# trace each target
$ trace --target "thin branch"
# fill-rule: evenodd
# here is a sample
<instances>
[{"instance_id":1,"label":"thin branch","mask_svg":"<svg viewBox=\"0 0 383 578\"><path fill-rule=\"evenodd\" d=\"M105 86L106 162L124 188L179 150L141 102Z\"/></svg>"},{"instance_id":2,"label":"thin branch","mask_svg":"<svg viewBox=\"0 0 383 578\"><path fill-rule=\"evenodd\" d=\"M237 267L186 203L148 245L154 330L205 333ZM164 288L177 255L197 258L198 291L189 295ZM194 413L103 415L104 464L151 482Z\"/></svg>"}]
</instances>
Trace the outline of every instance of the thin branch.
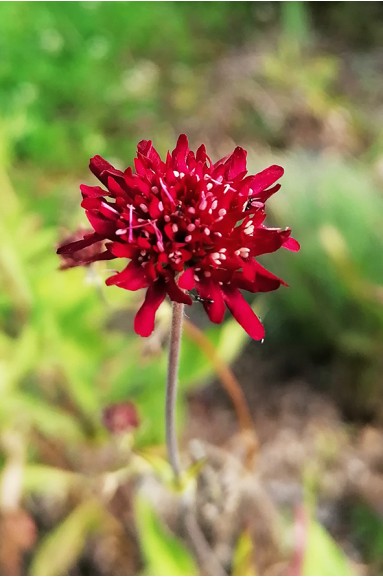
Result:
<instances>
[{"instance_id":1,"label":"thin branch","mask_svg":"<svg viewBox=\"0 0 383 578\"><path fill-rule=\"evenodd\" d=\"M184 305L173 301L172 310L172 321L169 348L168 369L166 393L166 406L165 410L166 430L166 439L169 461L173 470L175 480L179 481L181 472L177 440L175 418L175 412L177 388L180 350L183 318Z\"/></svg>"},{"instance_id":2,"label":"thin branch","mask_svg":"<svg viewBox=\"0 0 383 578\"><path fill-rule=\"evenodd\" d=\"M185 319L184 325L186 334L194 341L210 360L225 390L229 396L232 402L238 419L239 425L242 430L250 430L254 431L254 423L251 413L241 387L238 381L228 365L221 359L215 347L200 329L193 324L190 320Z\"/></svg>"}]
</instances>

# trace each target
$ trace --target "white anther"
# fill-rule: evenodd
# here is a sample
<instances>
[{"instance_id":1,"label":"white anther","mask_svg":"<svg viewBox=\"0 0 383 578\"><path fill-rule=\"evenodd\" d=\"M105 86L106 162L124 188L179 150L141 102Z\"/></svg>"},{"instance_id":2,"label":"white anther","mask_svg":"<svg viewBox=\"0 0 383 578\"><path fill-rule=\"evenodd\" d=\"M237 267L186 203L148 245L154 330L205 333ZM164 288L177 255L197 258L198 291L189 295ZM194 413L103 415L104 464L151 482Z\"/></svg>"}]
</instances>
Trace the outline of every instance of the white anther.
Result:
<instances>
[{"instance_id":1,"label":"white anther","mask_svg":"<svg viewBox=\"0 0 383 578\"><path fill-rule=\"evenodd\" d=\"M164 206L162 201L159 201L158 205L158 209L161 211L165 210L164 209Z\"/></svg>"},{"instance_id":2,"label":"white anther","mask_svg":"<svg viewBox=\"0 0 383 578\"><path fill-rule=\"evenodd\" d=\"M238 252L236 250L236 254L239 254L242 258L247 258L249 256L250 250L250 249L246 247L242 247Z\"/></svg>"},{"instance_id":3,"label":"white anther","mask_svg":"<svg viewBox=\"0 0 383 578\"><path fill-rule=\"evenodd\" d=\"M213 188L213 184L212 183L208 183L206 186L206 188L208 191L212 189Z\"/></svg>"},{"instance_id":4,"label":"white anther","mask_svg":"<svg viewBox=\"0 0 383 578\"><path fill-rule=\"evenodd\" d=\"M142 210L144 212L148 212L148 207L143 203L142 202L139 206Z\"/></svg>"},{"instance_id":5,"label":"white anther","mask_svg":"<svg viewBox=\"0 0 383 578\"><path fill-rule=\"evenodd\" d=\"M219 210L218 215L221 217L225 216L227 213L227 211L226 210L222 208L222 209Z\"/></svg>"},{"instance_id":6,"label":"white anther","mask_svg":"<svg viewBox=\"0 0 383 578\"><path fill-rule=\"evenodd\" d=\"M196 227L195 226L193 223L190 223L187 227L187 231L192 232L194 231Z\"/></svg>"},{"instance_id":7,"label":"white anther","mask_svg":"<svg viewBox=\"0 0 383 578\"><path fill-rule=\"evenodd\" d=\"M185 242L190 242L192 240L192 236L191 235L187 235L185 238Z\"/></svg>"},{"instance_id":8,"label":"white anther","mask_svg":"<svg viewBox=\"0 0 383 578\"><path fill-rule=\"evenodd\" d=\"M181 175L180 174L178 171L173 171L174 176L177 178Z\"/></svg>"},{"instance_id":9,"label":"white anther","mask_svg":"<svg viewBox=\"0 0 383 578\"><path fill-rule=\"evenodd\" d=\"M215 234L216 236L221 238L222 236L223 235L219 232L215 232Z\"/></svg>"},{"instance_id":10,"label":"white anther","mask_svg":"<svg viewBox=\"0 0 383 578\"><path fill-rule=\"evenodd\" d=\"M170 216L169 215L165 215L164 218L165 222L170 222Z\"/></svg>"},{"instance_id":11,"label":"white anther","mask_svg":"<svg viewBox=\"0 0 383 578\"><path fill-rule=\"evenodd\" d=\"M127 233L128 231L128 229L127 228L123 229L121 229L123 228L119 229L116 231L116 235L122 235Z\"/></svg>"},{"instance_id":12,"label":"white anther","mask_svg":"<svg viewBox=\"0 0 383 578\"><path fill-rule=\"evenodd\" d=\"M178 227L177 224L172 224L172 228L171 226L173 232L176 233L178 231Z\"/></svg>"},{"instance_id":13,"label":"white anther","mask_svg":"<svg viewBox=\"0 0 383 578\"><path fill-rule=\"evenodd\" d=\"M147 250L141 250L140 253L140 255L145 256L147 252L145 251Z\"/></svg>"},{"instance_id":14,"label":"white anther","mask_svg":"<svg viewBox=\"0 0 383 578\"><path fill-rule=\"evenodd\" d=\"M204 230L205 235L208 235L206 236L210 235L210 231L211 232L209 228L207 227L205 227Z\"/></svg>"},{"instance_id":15,"label":"white anther","mask_svg":"<svg viewBox=\"0 0 383 578\"><path fill-rule=\"evenodd\" d=\"M199 281L199 276L198 275L194 275L194 279L195 281Z\"/></svg>"},{"instance_id":16,"label":"white anther","mask_svg":"<svg viewBox=\"0 0 383 578\"><path fill-rule=\"evenodd\" d=\"M200 202L199 207L200 210L205 210L207 206L207 202L206 199L204 199Z\"/></svg>"},{"instance_id":17,"label":"white anther","mask_svg":"<svg viewBox=\"0 0 383 578\"><path fill-rule=\"evenodd\" d=\"M246 230L245 228L244 232L246 235L250 235L253 234L254 230L254 226L252 224L250 227L246 227Z\"/></svg>"},{"instance_id":18,"label":"white anther","mask_svg":"<svg viewBox=\"0 0 383 578\"><path fill-rule=\"evenodd\" d=\"M212 253L210 254L212 255L210 255L213 260L219 259L220 257L220 253L216 252Z\"/></svg>"},{"instance_id":19,"label":"white anther","mask_svg":"<svg viewBox=\"0 0 383 578\"><path fill-rule=\"evenodd\" d=\"M185 173L181 172L179 174L180 178L181 178L185 177Z\"/></svg>"},{"instance_id":20,"label":"white anther","mask_svg":"<svg viewBox=\"0 0 383 578\"><path fill-rule=\"evenodd\" d=\"M189 206L188 211L190 214L195 214L196 212L195 208L194 207L190 207Z\"/></svg>"},{"instance_id":21,"label":"white anther","mask_svg":"<svg viewBox=\"0 0 383 578\"><path fill-rule=\"evenodd\" d=\"M160 191L159 190L157 186L153 186L152 185L151 190L154 194L156 194Z\"/></svg>"},{"instance_id":22,"label":"white anther","mask_svg":"<svg viewBox=\"0 0 383 578\"><path fill-rule=\"evenodd\" d=\"M217 208L218 204L218 200L216 199L212 202L211 209L215 210Z\"/></svg>"},{"instance_id":23,"label":"white anther","mask_svg":"<svg viewBox=\"0 0 383 578\"><path fill-rule=\"evenodd\" d=\"M224 188L224 189L223 193L226 194L229 190L234 191L236 190L229 185L231 184L226 184Z\"/></svg>"},{"instance_id":24,"label":"white anther","mask_svg":"<svg viewBox=\"0 0 383 578\"><path fill-rule=\"evenodd\" d=\"M209 271L205 271L204 274L205 277L211 277L211 272Z\"/></svg>"}]
</instances>

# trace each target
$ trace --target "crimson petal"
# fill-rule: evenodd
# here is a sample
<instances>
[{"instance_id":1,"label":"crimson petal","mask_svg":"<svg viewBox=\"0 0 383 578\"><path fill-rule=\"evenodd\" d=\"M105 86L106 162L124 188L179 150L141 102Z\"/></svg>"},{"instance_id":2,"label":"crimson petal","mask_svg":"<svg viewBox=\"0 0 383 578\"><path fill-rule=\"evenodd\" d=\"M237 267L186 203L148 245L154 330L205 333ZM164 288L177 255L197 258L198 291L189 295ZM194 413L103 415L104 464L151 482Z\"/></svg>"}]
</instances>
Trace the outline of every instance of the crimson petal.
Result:
<instances>
[{"instance_id":1,"label":"crimson petal","mask_svg":"<svg viewBox=\"0 0 383 578\"><path fill-rule=\"evenodd\" d=\"M147 337L153 332L156 312L166 296L166 291L163 283L156 283L151 285L150 285L146 293L144 302L135 317L134 324L134 329L137 334L143 337Z\"/></svg>"},{"instance_id":2,"label":"crimson petal","mask_svg":"<svg viewBox=\"0 0 383 578\"><path fill-rule=\"evenodd\" d=\"M136 248L124 243L114 242L110 244L110 250L112 254L116 257L129 258L131 258L136 254L137 250Z\"/></svg>"},{"instance_id":3,"label":"crimson petal","mask_svg":"<svg viewBox=\"0 0 383 578\"><path fill-rule=\"evenodd\" d=\"M264 338L265 332L262 324L250 306L237 288L232 288L226 287L222 289L223 297L228 308L234 317L247 333L251 337L256 340L260 340Z\"/></svg>"},{"instance_id":4,"label":"crimson petal","mask_svg":"<svg viewBox=\"0 0 383 578\"><path fill-rule=\"evenodd\" d=\"M291 237L289 237L283 244L282 246L287 249L291 251L296 252L300 250L300 246L299 242L295 239Z\"/></svg>"},{"instance_id":5,"label":"crimson petal","mask_svg":"<svg viewBox=\"0 0 383 578\"><path fill-rule=\"evenodd\" d=\"M168 294L170 299L175 302L182 303L189 305L192 305L192 301L190 297L180 289L172 278L169 278L166 282L166 290Z\"/></svg>"},{"instance_id":6,"label":"crimson petal","mask_svg":"<svg viewBox=\"0 0 383 578\"><path fill-rule=\"evenodd\" d=\"M104 197L109 195L108 191L103 190L101 187L97 186L90 186L83 184L80 185L80 190L83 196L89 198L95 198Z\"/></svg>"},{"instance_id":7,"label":"crimson petal","mask_svg":"<svg viewBox=\"0 0 383 578\"><path fill-rule=\"evenodd\" d=\"M158 153L152 144L152 141L148 140L143 140L139 142L137 147L138 153L150 160L153 168L159 167L162 163L161 159Z\"/></svg>"},{"instance_id":8,"label":"crimson petal","mask_svg":"<svg viewBox=\"0 0 383 578\"><path fill-rule=\"evenodd\" d=\"M232 181L239 176L245 174L247 169L246 164L247 153L244 149L240 147L236 147L225 163L227 166L227 175L228 180Z\"/></svg>"},{"instance_id":9,"label":"crimson petal","mask_svg":"<svg viewBox=\"0 0 383 578\"><path fill-rule=\"evenodd\" d=\"M284 173L284 169L280 166L276 165L273 165L256 174L253 181L251 185L252 191L252 195L255 195L263 191L268 187L275 183L278 179L282 177Z\"/></svg>"},{"instance_id":10,"label":"crimson petal","mask_svg":"<svg viewBox=\"0 0 383 578\"><path fill-rule=\"evenodd\" d=\"M108 176L111 175L119 176L123 176L123 173L114 168L113 166L100 156L96 155L90 159L90 163L89 165L90 169L95 176L107 187Z\"/></svg>"},{"instance_id":11,"label":"crimson petal","mask_svg":"<svg viewBox=\"0 0 383 578\"><path fill-rule=\"evenodd\" d=\"M186 157L189 151L188 140L185 134L181 134L178 139L174 150L172 153L172 157L175 167L179 171L186 171L187 167L186 162Z\"/></svg>"},{"instance_id":12,"label":"crimson petal","mask_svg":"<svg viewBox=\"0 0 383 578\"><path fill-rule=\"evenodd\" d=\"M203 300L203 306L211 321L218 324L222 322L224 317L225 311L225 305L224 300L221 289L217 284L210 280L206 280L198 284L198 289L199 293Z\"/></svg>"},{"instance_id":13,"label":"crimson petal","mask_svg":"<svg viewBox=\"0 0 383 578\"><path fill-rule=\"evenodd\" d=\"M101 216L97 215L90 211L86 211L86 215L90 223L98 235L102 237L107 237L114 236L116 228L114 222L105 218Z\"/></svg>"},{"instance_id":14,"label":"crimson petal","mask_svg":"<svg viewBox=\"0 0 383 578\"><path fill-rule=\"evenodd\" d=\"M182 289L188 290L192 290L195 286L194 272L193 268L189 268L183 272L179 278L178 283L179 287Z\"/></svg>"},{"instance_id":15,"label":"crimson petal","mask_svg":"<svg viewBox=\"0 0 383 578\"><path fill-rule=\"evenodd\" d=\"M115 285L122 288L133 291L144 288L148 286L148 282L144 271L142 267L138 265L132 260L128 265L123 271L116 274L106 279L106 286Z\"/></svg>"},{"instance_id":16,"label":"crimson petal","mask_svg":"<svg viewBox=\"0 0 383 578\"><path fill-rule=\"evenodd\" d=\"M104 238L96 233L92 233L90 234L86 234L83 239L66 244L59 247L56 252L60 255L71 254L87 247L102 240Z\"/></svg>"}]
</instances>

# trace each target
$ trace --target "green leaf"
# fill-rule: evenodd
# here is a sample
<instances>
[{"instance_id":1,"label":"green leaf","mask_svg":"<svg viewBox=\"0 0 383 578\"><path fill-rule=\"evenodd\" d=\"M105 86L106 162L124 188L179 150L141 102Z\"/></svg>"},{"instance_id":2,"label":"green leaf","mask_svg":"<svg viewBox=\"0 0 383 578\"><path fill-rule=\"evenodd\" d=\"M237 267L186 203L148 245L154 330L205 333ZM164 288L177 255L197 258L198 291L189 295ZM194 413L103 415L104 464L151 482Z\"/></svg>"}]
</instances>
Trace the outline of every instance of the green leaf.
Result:
<instances>
[{"instance_id":1,"label":"green leaf","mask_svg":"<svg viewBox=\"0 0 383 578\"><path fill-rule=\"evenodd\" d=\"M177 538L164 528L151 506L144 498L137 496L135 505L136 511L136 521L140 538L140 542L145 562L144 574L154 576L197 576L199 572L193 559L182 543Z\"/></svg>"},{"instance_id":2,"label":"green leaf","mask_svg":"<svg viewBox=\"0 0 383 578\"><path fill-rule=\"evenodd\" d=\"M350 564L346 556L323 526L313 519L308 522L307 531L307 543L304 558L302 575L309 576L317 575L322 576L348 576L353 575Z\"/></svg>"},{"instance_id":3,"label":"green leaf","mask_svg":"<svg viewBox=\"0 0 383 578\"><path fill-rule=\"evenodd\" d=\"M17 393L12 392L3 398L0 410L0 418L5 419L9 416L22 416L25 422L31 424L44 434L55 439L65 439L67 443L72 442L78 442L84 439L84 434L82 430L81 425L75 417L62 409L36 397L23 392Z\"/></svg>"},{"instance_id":4,"label":"green leaf","mask_svg":"<svg viewBox=\"0 0 383 578\"><path fill-rule=\"evenodd\" d=\"M70 513L68 517L59 525L41 542L33 559L30 569L30 574L35 576L66 575L71 568L76 562L84 549L88 536L98 528L104 516L104 512L101 507L96 501L91 500L83 503Z\"/></svg>"},{"instance_id":5,"label":"green leaf","mask_svg":"<svg viewBox=\"0 0 383 578\"><path fill-rule=\"evenodd\" d=\"M24 471L23 484L24 493L36 493L60 495L68 495L70 491L86 485L86 478L74 472L54 467L36 464L25 465Z\"/></svg>"},{"instance_id":6,"label":"green leaf","mask_svg":"<svg viewBox=\"0 0 383 578\"><path fill-rule=\"evenodd\" d=\"M254 546L250 534L248 530L244 530L239 537L234 552L232 574L234 576L257 576L257 572L255 564L254 553Z\"/></svg>"}]
</instances>

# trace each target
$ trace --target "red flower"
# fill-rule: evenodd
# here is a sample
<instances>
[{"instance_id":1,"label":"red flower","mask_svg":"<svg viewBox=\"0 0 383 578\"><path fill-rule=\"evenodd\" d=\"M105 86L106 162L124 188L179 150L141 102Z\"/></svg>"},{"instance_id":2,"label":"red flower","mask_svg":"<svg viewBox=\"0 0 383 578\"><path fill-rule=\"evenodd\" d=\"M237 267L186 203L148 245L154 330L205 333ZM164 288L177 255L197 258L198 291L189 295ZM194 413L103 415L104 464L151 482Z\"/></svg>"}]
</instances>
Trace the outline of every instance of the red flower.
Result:
<instances>
[{"instance_id":1,"label":"red flower","mask_svg":"<svg viewBox=\"0 0 383 578\"><path fill-rule=\"evenodd\" d=\"M215 323L222 323L226 306L251 337L258 340L264 337L264 327L242 295L241 289L255 293L275 290L284 282L261 266L256 259L260 255L276 251L282 246L293 251L299 250L299 245L290 235L290 229L267 228L264 224L266 200L281 187L274 184L283 174L283 168L274 165L255 175L246 176L246 151L238 146L231 155L212 164L202 144L195 153L189 150L187 136L181 135L173 152L163 162L150 141L140 141L134 169L119 171L98 155L90 160L90 169L105 187L81 185L82 205L94 232L84 235L84 239L60 246L58 253L81 264L89 264L89 260L81 257L83 250L101 242L105 242L105 250L91 260L121 258L130 260L125 268L107 279L106 285L115 285L130 290L147 289L145 300L135 317L135 331L142 336L149 336L153 330L156 311L167 295L173 301L192 305L192 299L189 292L195 290L209 317Z\"/></svg>"},{"instance_id":2,"label":"red flower","mask_svg":"<svg viewBox=\"0 0 383 578\"><path fill-rule=\"evenodd\" d=\"M138 428L140 424L140 421L136 406L130 402L120 402L108 406L103 410L102 417L104 426L112 433L117 434L133 430Z\"/></svg>"},{"instance_id":3,"label":"red flower","mask_svg":"<svg viewBox=\"0 0 383 578\"><path fill-rule=\"evenodd\" d=\"M73 249L69 252L63 252L59 251L61 259L60 269L63 270L75 267L79 265L87 266L96 261L114 258L113 256L109 251L104 249L104 243L101 241L96 241L89 245L84 245L83 241L93 235L93 231L80 228L77 231L63 239L62 246L65 247L70 244ZM76 248L75 242L80 242L80 248Z\"/></svg>"}]
</instances>

